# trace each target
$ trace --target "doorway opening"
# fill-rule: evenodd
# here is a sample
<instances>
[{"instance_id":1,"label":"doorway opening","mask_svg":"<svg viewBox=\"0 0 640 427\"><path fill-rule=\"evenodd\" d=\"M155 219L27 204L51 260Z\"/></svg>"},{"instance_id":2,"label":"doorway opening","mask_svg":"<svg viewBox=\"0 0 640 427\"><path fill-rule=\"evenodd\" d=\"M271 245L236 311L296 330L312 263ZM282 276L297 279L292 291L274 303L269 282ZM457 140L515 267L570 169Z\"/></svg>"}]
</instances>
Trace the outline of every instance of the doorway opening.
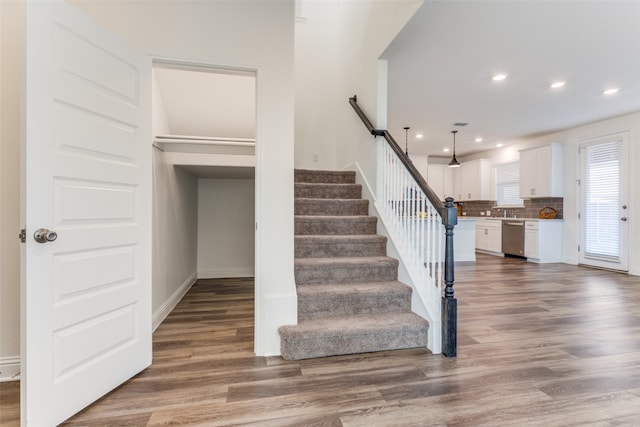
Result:
<instances>
[{"instance_id":1,"label":"doorway opening","mask_svg":"<svg viewBox=\"0 0 640 427\"><path fill-rule=\"evenodd\" d=\"M154 138L153 163L153 299L153 329L157 328L191 286L198 279L242 277L253 277L255 272L255 147L256 121L256 72L248 70L224 69L205 65L168 61L154 61L152 76L152 126Z\"/></svg>"}]
</instances>

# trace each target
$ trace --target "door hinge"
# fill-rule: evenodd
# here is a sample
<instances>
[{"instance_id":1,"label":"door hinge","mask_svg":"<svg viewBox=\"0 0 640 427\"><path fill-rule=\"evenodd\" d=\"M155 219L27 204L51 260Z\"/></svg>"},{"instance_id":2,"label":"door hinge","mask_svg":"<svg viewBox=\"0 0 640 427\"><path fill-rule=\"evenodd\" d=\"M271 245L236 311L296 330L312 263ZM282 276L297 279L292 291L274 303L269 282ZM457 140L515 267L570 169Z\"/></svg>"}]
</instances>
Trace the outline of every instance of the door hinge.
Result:
<instances>
[{"instance_id":1,"label":"door hinge","mask_svg":"<svg viewBox=\"0 0 640 427\"><path fill-rule=\"evenodd\" d=\"M581 248L580 244L579 246L578 244L578 252L580 252Z\"/></svg>"},{"instance_id":2,"label":"door hinge","mask_svg":"<svg viewBox=\"0 0 640 427\"><path fill-rule=\"evenodd\" d=\"M21 242L22 243L26 243L26 229L21 229L19 236L18 236Z\"/></svg>"}]
</instances>

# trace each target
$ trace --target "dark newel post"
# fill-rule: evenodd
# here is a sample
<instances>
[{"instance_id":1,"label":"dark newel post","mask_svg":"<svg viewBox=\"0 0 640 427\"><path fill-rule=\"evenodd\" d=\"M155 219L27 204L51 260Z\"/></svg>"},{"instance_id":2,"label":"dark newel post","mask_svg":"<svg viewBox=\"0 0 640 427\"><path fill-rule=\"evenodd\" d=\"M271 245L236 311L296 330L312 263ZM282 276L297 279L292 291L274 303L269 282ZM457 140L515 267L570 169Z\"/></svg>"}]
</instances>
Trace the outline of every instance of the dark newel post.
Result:
<instances>
[{"instance_id":1,"label":"dark newel post","mask_svg":"<svg viewBox=\"0 0 640 427\"><path fill-rule=\"evenodd\" d=\"M456 357L457 343L457 301L454 297L454 256L453 231L456 224L458 211L454 204L454 199L450 197L445 199L445 207L442 218L445 229L445 264L444 279L445 285L444 294L442 298L442 340L443 338L442 353L447 357Z\"/></svg>"}]
</instances>

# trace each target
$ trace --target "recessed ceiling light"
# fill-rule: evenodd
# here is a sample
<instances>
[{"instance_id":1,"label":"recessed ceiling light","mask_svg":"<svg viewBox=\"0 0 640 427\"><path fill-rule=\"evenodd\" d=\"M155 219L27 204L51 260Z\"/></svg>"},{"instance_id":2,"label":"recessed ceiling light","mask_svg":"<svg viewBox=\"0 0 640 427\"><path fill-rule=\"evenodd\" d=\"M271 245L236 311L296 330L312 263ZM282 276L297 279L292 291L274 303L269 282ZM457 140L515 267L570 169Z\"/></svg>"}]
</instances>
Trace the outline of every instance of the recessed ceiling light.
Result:
<instances>
[{"instance_id":1,"label":"recessed ceiling light","mask_svg":"<svg viewBox=\"0 0 640 427\"><path fill-rule=\"evenodd\" d=\"M422 133L418 133L414 136L419 139L423 138L424 135Z\"/></svg>"},{"instance_id":2,"label":"recessed ceiling light","mask_svg":"<svg viewBox=\"0 0 640 427\"><path fill-rule=\"evenodd\" d=\"M478 143L483 141L483 138L479 137L477 138L475 138L475 142L479 142Z\"/></svg>"},{"instance_id":3,"label":"recessed ceiling light","mask_svg":"<svg viewBox=\"0 0 640 427\"><path fill-rule=\"evenodd\" d=\"M444 147L443 152L449 152L449 148L445 148Z\"/></svg>"},{"instance_id":4,"label":"recessed ceiling light","mask_svg":"<svg viewBox=\"0 0 640 427\"><path fill-rule=\"evenodd\" d=\"M557 81L559 82L555 82L550 85L551 88L555 88L554 89L563 87L566 83L567 82L561 81Z\"/></svg>"},{"instance_id":5,"label":"recessed ceiling light","mask_svg":"<svg viewBox=\"0 0 640 427\"><path fill-rule=\"evenodd\" d=\"M504 144L500 143L499 143L495 145L497 146L495 147L500 148L504 146Z\"/></svg>"},{"instance_id":6,"label":"recessed ceiling light","mask_svg":"<svg viewBox=\"0 0 640 427\"><path fill-rule=\"evenodd\" d=\"M610 88L612 89L608 89L603 92L604 95L611 95L616 93L620 90L617 88Z\"/></svg>"},{"instance_id":7,"label":"recessed ceiling light","mask_svg":"<svg viewBox=\"0 0 640 427\"><path fill-rule=\"evenodd\" d=\"M492 77L493 82L494 81L501 81L507 78L507 74L497 74Z\"/></svg>"}]
</instances>

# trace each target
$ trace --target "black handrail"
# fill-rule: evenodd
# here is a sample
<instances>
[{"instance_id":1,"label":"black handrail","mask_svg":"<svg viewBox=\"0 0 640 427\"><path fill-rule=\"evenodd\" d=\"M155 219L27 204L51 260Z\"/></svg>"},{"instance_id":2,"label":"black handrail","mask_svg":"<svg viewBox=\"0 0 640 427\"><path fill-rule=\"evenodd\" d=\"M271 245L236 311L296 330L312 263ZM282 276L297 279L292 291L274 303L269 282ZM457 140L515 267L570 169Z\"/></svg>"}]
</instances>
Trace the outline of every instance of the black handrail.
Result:
<instances>
[{"instance_id":1,"label":"black handrail","mask_svg":"<svg viewBox=\"0 0 640 427\"><path fill-rule=\"evenodd\" d=\"M398 157L409 173L424 193L429 201L444 219L446 206L444 202L440 200L436 193L430 187L416 168L405 152L403 152L399 145L387 130L381 130L374 128L369 119L357 103L357 98L355 95L348 100L367 128L372 135L384 137L389 145Z\"/></svg>"},{"instance_id":2,"label":"black handrail","mask_svg":"<svg viewBox=\"0 0 640 427\"><path fill-rule=\"evenodd\" d=\"M453 232L454 228L457 223L457 209L454 204L454 198L448 197L443 203L417 170L407 155L400 147L390 133L386 130L376 129L367 116L357 103L357 96L349 97L349 102L372 135L384 137L388 144L396 154L407 170L424 193L429 201L439 213L442 219L442 223L445 227L445 263L444 279L445 287L442 299L442 334L443 338L442 353L448 357L455 357L457 352L457 301L454 296L454 265Z\"/></svg>"}]
</instances>

